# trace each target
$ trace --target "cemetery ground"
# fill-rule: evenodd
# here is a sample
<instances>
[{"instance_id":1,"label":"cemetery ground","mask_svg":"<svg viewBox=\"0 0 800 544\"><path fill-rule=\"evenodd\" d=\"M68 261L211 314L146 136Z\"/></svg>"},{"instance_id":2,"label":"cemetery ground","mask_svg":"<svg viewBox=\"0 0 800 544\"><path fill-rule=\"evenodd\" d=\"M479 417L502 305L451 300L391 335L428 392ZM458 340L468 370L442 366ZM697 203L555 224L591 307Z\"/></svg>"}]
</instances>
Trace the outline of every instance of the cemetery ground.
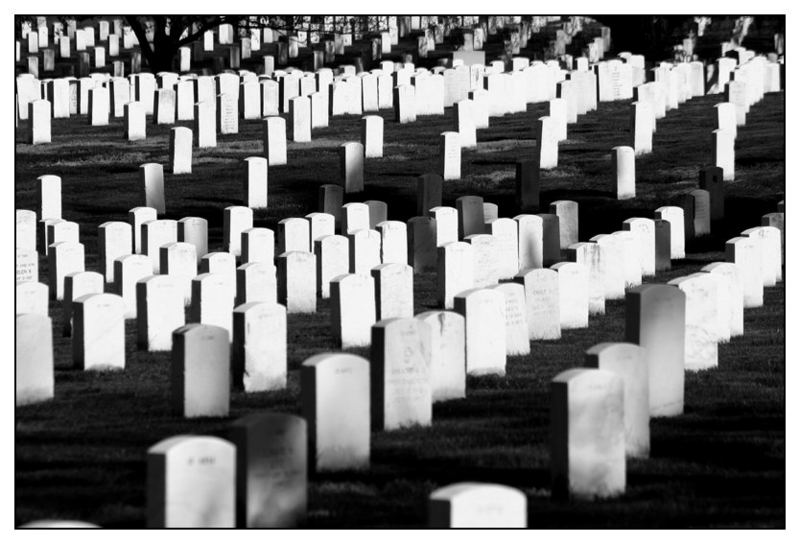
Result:
<instances>
[{"instance_id":1,"label":"cemetery ground","mask_svg":"<svg viewBox=\"0 0 800 544\"><path fill-rule=\"evenodd\" d=\"M530 356L509 358L506 377L468 378L467 398L434 404L432 427L372 433L370 469L310 475L306 527L424 527L429 492L459 481L493 482L520 488L527 496L530 528L785 527L785 344L784 283L765 289L764 307L745 310L745 334L719 346L719 368L687 374L683 416L651 419L651 459L628 460L626 494L616 499L591 502L559 502L550 498L549 423L549 382L559 371L583 365L584 351L599 342L624 340L624 301L607 301L605 316L591 316L588 328L564 331L560 341L532 342ZM84 372L71 369L71 341L60 334L63 319L60 304L50 303L54 334L55 400L16 409L16 524L43 518L83 519L107 527L144 527L146 449L160 440L181 433L227 436L231 421L258 410L300 414L299 367L306 358L318 353L338 350L331 331L329 300L319 300L317 314L288 316L288 388L282 392L232 393L230 418L184 419L171 415L169 400L169 354L136 350L135 321L126 321L126 370L119 372ZM216 148L193 150L192 175L168 174L169 126L148 125L147 141L126 142L120 117L106 127L91 127L83 117L53 120L53 144L30 146L24 143L24 122L16 129L16 208L35 209L37 175L61 175L64 218L79 222L88 270L97 270L97 225L108 220L126 221L128 209L144 204L137 167L149 161L165 164L166 219L197 216L209 219L209 251L222 246L223 208L242 204L243 158L263 153L261 122L240 120L238 135L222 135ZM694 98L659 121L652 154L636 157L637 199L618 201L611 195L611 147L629 144L629 102L604 103L569 128L568 140L559 144L559 168L542 172L540 212L554 200L569 199L580 203L580 240L620 230L627 217L653 217L653 211L698 186L698 169L709 164L717 104L723 94ZM768 94L751 109L736 141L736 181L726 183L726 219L712 225L712 237L687 242L687 257L649 281L660 282L698 271L709 262L724 261L724 241L755 225L784 198L784 92ZM381 199L389 204L389 219L404 221L415 215L416 176L439 171L439 133L453 128L450 107L444 117L424 117L401 127L385 109L384 158L365 160L365 194L345 196L350 201ZM478 130L478 147L462 151L462 180L444 182L443 205L452 205L458 196L474 194L499 205L500 217L516 216L515 161L533 156L535 119L547 113L545 103L529 104L526 113L491 119L491 128ZM269 209L255 211L254 226L276 229L278 220L317 211L317 187L339 181L338 145L361 138L358 116L332 117L330 128L314 129L312 143L288 145L288 166L269 168ZM415 313L436 308L435 273L414 274ZM40 276L47 278L47 259L40 260ZM369 349L349 350L369 358Z\"/></svg>"}]
</instances>

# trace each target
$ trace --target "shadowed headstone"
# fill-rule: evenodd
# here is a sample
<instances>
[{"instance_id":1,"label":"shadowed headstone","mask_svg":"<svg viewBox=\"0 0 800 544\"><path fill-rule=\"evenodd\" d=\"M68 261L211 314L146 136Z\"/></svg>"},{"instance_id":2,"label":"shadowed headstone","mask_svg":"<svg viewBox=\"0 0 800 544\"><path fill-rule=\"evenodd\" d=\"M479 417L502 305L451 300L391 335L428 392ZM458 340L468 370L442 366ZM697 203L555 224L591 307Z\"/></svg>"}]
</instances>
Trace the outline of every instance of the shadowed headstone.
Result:
<instances>
[{"instance_id":1,"label":"shadowed headstone","mask_svg":"<svg viewBox=\"0 0 800 544\"><path fill-rule=\"evenodd\" d=\"M559 200L551 203L549 209L550 213L556 215L559 220L560 249L565 249L573 244L578 243L579 239L579 223L578 202L567 200Z\"/></svg>"},{"instance_id":2,"label":"shadowed headstone","mask_svg":"<svg viewBox=\"0 0 800 544\"><path fill-rule=\"evenodd\" d=\"M318 194L318 212L327 213L335 217L336 228L340 226L342 219L342 213L343 195L344 191L343 186L331 184L325 184L320 186Z\"/></svg>"},{"instance_id":3,"label":"shadowed headstone","mask_svg":"<svg viewBox=\"0 0 800 544\"><path fill-rule=\"evenodd\" d=\"M670 221L661 219L654 219L655 229L655 272L661 272L666 271L671 269L671 225Z\"/></svg>"},{"instance_id":4,"label":"shadowed headstone","mask_svg":"<svg viewBox=\"0 0 800 544\"><path fill-rule=\"evenodd\" d=\"M665 206L655 209L655 219L667 221L670 226L670 259L681 259L685 258L685 236L684 231L685 227L684 218L684 212L683 208L676 206Z\"/></svg>"},{"instance_id":5,"label":"shadowed headstone","mask_svg":"<svg viewBox=\"0 0 800 544\"><path fill-rule=\"evenodd\" d=\"M625 322L625 339L644 348L644 360L648 368L649 382L650 416L655 417L668 417L683 414L684 394L684 360L686 295L675 286L660 284L645 284L628 290L626 297Z\"/></svg>"},{"instance_id":6,"label":"shadowed headstone","mask_svg":"<svg viewBox=\"0 0 800 544\"><path fill-rule=\"evenodd\" d=\"M648 371L644 356L644 348L634 344L621 342L608 342L595 345L585 352L584 367L610 371L622 379L624 387L624 405L625 449L628 457L639 458L649 458L650 448L649 380Z\"/></svg>"},{"instance_id":7,"label":"shadowed headstone","mask_svg":"<svg viewBox=\"0 0 800 544\"><path fill-rule=\"evenodd\" d=\"M710 207L710 220L713 221L724 219L725 213L725 198L722 168L715 166L711 166L700 169L699 176L699 187L709 193Z\"/></svg>"},{"instance_id":8,"label":"shadowed headstone","mask_svg":"<svg viewBox=\"0 0 800 544\"><path fill-rule=\"evenodd\" d=\"M708 236L711 232L710 203L708 191L701 189L697 189L688 193L693 200L694 217L693 218L693 229L695 237Z\"/></svg>"},{"instance_id":9,"label":"shadowed headstone","mask_svg":"<svg viewBox=\"0 0 800 544\"><path fill-rule=\"evenodd\" d=\"M518 160L516 163L516 183L517 199L520 204L520 212L537 212L540 204L540 176L539 167L537 161L533 160Z\"/></svg>"},{"instance_id":10,"label":"shadowed headstone","mask_svg":"<svg viewBox=\"0 0 800 544\"><path fill-rule=\"evenodd\" d=\"M220 326L192 323L173 330L173 343L170 382L172 411L174 415L186 418L205 417L227 417L229 413L230 389L230 351L229 332Z\"/></svg>"},{"instance_id":11,"label":"shadowed headstone","mask_svg":"<svg viewBox=\"0 0 800 544\"><path fill-rule=\"evenodd\" d=\"M294 528L306 517L307 499L307 432L305 420L298 416L274 412L263 412L246 416L232 423L230 431L231 442L236 446L237 469L236 474L236 527L263 528Z\"/></svg>"},{"instance_id":12,"label":"shadowed headstone","mask_svg":"<svg viewBox=\"0 0 800 544\"><path fill-rule=\"evenodd\" d=\"M413 266L415 272L432 272L436 270L437 256L437 247L436 243L437 229L437 223L434 218L425 216L411 217L407 222L406 228L407 248L407 262Z\"/></svg>"},{"instance_id":13,"label":"shadowed headstone","mask_svg":"<svg viewBox=\"0 0 800 544\"><path fill-rule=\"evenodd\" d=\"M470 235L479 234L484 234L485 230L484 221L483 198L478 196L463 196L456 199L456 208L458 212L458 231L459 239L463 239Z\"/></svg>"},{"instance_id":14,"label":"shadowed headstone","mask_svg":"<svg viewBox=\"0 0 800 544\"><path fill-rule=\"evenodd\" d=\"M561 260L561 247L560 222L559 217L555 214L537 214L542 220L542 263L544 267L549 267Z\"/></svg>"},{"instance_id":15,"label":"shadowed headstone","mask_svg":"<svg viewBox=\"0 0 800 544\"><path fill-rule=\"evenodd\" d=\"M417 179L417 216L426 216L431 208L437 207L442 205L442 188L443 180L441 175L430 173L421 175Z\"/></svg>"}]
</instances>

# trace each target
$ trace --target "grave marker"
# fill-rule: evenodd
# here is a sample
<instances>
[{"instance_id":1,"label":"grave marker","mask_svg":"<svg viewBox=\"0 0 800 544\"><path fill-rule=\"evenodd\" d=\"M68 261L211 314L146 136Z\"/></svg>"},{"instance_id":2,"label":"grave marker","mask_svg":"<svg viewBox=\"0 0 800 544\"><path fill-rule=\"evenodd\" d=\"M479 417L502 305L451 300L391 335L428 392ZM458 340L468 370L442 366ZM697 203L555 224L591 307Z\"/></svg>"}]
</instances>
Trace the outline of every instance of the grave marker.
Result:
<instances>
[{"instance_id":1,"label":"grave marker","mask_svg":"<svg viewBox=\"0 0 800 544\"><path fill-rule=\"evenodd\" d=\"M73 329L72 352L73 364L76 369L86 370L125 369L125 332L124 322L125 304L121 296L105 293L96 293L82 296L73 301Z\"/></svg>"},{"instance_id":2,"label":"grave marker","mask_svg":"<svg viewBox=\"0 0 800 544\"><path fill-rule=\"evenodd\" d=\"M420 323L419 332L422 345L422 353L430 368L431 392L432 402L461 398L465 398L466 394L465 325L464 317L457 313L450 311L433 310L419 314L415 317Z\"/></svg>"},{"instance_id":3,"label":"grave marker","mask_svg":"<svg viewBox=\"0 0 800 544\"><path fill-rule=\"evenodd\" d=\"M625 146L618 146L613 148L611 153L613 176L614 183L612 187L612 191L616 196L617 200L622 200L635 198L636 194L635 185L635 154L633 148Z\"/></svg>"},{"instance_id":4,"label":"grave marker","mask_svg":"<svg viewBox=\"0 0 800 544\"><path fill-rule=\"evenodd\" d=\"M525 494L514 488L496 484L474 483L458 483L437 489L429 495L428 510L428 526L432 528L527 528L527 500Z\"/></svg>"},{"instance_id":5,"label":"grave marker","mask_svg":"<svg viewBox=\"0 0 800 544\"><path fill-rule=\"evenodd\" d=\"M249 392L277 390L286 388L287 380L287 338L286 307L273 302L252 301L241 305L233 309L233 336L232 363L233 387Z\"/></svg>"},{"instance_id":6,"label":"grave marker","mask_svg":"<svg viewBox=\"0 0 800 544\"><path fill-rule=\"evenodd\" d=\"M224 328L208 324L192 323L176 329L173 333L170 382L172 409L174 415L186 418L209 417L227 417L229 413L230 381L230 351L229 332Z\"/></svg>"},{"instance_id":7,"label":"grave marker","mask_svg":"<svg viewBox=\"0 0 800 544\"><path fill-rule=\"evenodd\" d=\"M423 356L421 338L419 332L420 322L412 317L383 319L372 326L371 341L371 398L373 428L384 430L392 430L415 425L430 426L432 418L432 405L430 371L429 363Z\"/></svg>"},{"instance_id":8,"label":"grave marker","mask_svg":"<svg viewBox=\"0 0 800 544\"><path fill-rule=\"evenodd\" d=\"M231 426L230 438L236 447L237 470L236 475L236 514L238 527L261 528L287 528L297 526L306 517L307 499L307 432L306 421L298 416L274 412L261 412L246 416L235 421Z\"/></svg>"},{"instance_id":9,"label":"grave marker","mask_svg":"<svg viewBox=\"0 0 800 544\"><path fill-rule=\"evenodd\" d=\"M64 277L68 274L75 272L81 272L85 270L84 257L84 245L80 243L70 242L59 242L49 247L48 256L48 265L50 296L58 301L63 300L64 288Z\"/></svg>"},{"instance_id":10,"label":"grave marker","mask_svg":"<svg viewBox=\"0 0 800 544\"><path fill-rule=\"evenodd\" d=\"M288 313L316 313L316 258L313 253L301 251L289 251L277 256L278 302L285 305Z\"/></svg>"},{"instance_id":11,"label":"grave marker","mask_svg":"<svg viewBox=\"0 0 800 544\"><path fill-rule=\"evenodd\" d=\"M466 346L466 361L467 375L477 375L494 374L505 377L506 369L506 339L502 329L506 321L505 310L505 298L502 293L496 290L476 288L460 292L454 298L454 310L465 318Z\"/></svg>"},{"instance_id":12,"label":"grave marker","mask_svg":"<svg viewBox=\"0 0 800 544\"><path fill-rule=\"evenodd\" d=\"M663 220L668 222L670 227L670 259L685 259L685 253L684 216L684 210L676 206L664 206L655 209L655 218L658 220Z\"/></svg>"},{"instance_id":13,"label":"grave marker","mask_svg":"<svg viewBox=\"0 0 800 544\"><path fill-rule=\"evenodd\" d=\"M172 173L177 175L180 174L190 174L192 166L192 129L185 127L176 127L171 129L170 134L170 144L169 153Z\"/></svg>"},{"instance_id":14,"label":"grave marker","mask_svg":"<svg viewBox=\"0 0 800 544\"><path fill-rule=\"evenodd\" d=\"M585 352L585 367L609 371L622 379L623 387L625 442L626 455L631 458L649 458L650 448L649 380L643 347L634 344L622 342L608 342L595 345Z\"/></svg>"},{"instance_id":15,"label":"grave marker","mask_svg":"<svg viewBox=\"0 0 800 544\"><path fill-rule=\"evenodd\" d=\"M366 468L370 464L370 363L362 357L343 353L323 353L307 359L301 367L301 384L302 414L308 425L308 456L311 461L311 469L317 472Z\"/></svg>"},{"instance_id":16,"label":"grave marker","mask_svg":"<svg viewBox=\"0 0 800 544\"><path fill-rule=\"evenodd\" d=\"M647 284L631 288L626 294L625 327L625 339L644 348L644 361L648 369L649 381L650 417L669 417L682 414L684 402L684 361L686 299L685 293L673 285L655 284Z\"/></svg>"},{"instance_id":17,"label":"grave marker","mask_svg":"<svg viewBox=\"0 0 800 544\"><path fill-rule=\"evenodd\" d=\"M143 190L143 198L144 206L155 209L157 214L165 214L165 199L164 186L163 165L156 163L147 163L139 166L139 171L140 183Z\"/></svg>"},{"instance_id":18,"label":"grave marker","mask_svg":"<svg viewBox=\"0 0 800 544\"><path fill-rule=\"evenodd\" d=\"M330 281L331 317L334 337L340 341L342 349L366 346L370 344L371 327L376 322L375 303L375 286L372 278L359 274L345 274L335 277Z\"/></svg>"},{"instance_id":19,"label":"grave marker","mask_svg":"<svg viewBox=\"0 0 800 544\"><path fill-rule=\"evenodd\" d=\"M561 330L584 328L588 326L589 306L589 277L587 267L580 263L568 262L561 262L549 267L558 273L558 286Z\"/></svg>"},{"instance_id":20,"label":"grave marker","mask_svg":"<svg viewBox=\"0 0 800 544\"><path fill-rule=\"evenodd\" d=\"M580 499L609 498L624 493L626 481L624 409L624 386L621 378L609 371L592 369L571 369L558 374L551 382L551 461L553 484L553 496L558 497L574 497Z\"/></svg>"},{"instance_id":21,"label":"grave marker","mask_svg":"<svg viewBox=\"0 0 800 544\"><path fill-rule=\"evenodd\" d=\"M196 528L209 527L233 528L235 524L235 494L236 448L232 443L215 437L179 435L161 441L150 448L147 453L147 527L152 528Z\"/></svg>"},{"instance_id":22,"label":"grave marker","mask_svg":"<svg viewBox=\"0 0 800 544\"><path fill-rule=\"evenodd\" d=\"M17 313L15 320L15 407L46 401L54 398L54 375L52 329L52 319L46 315L23 313Z\"/></svg>"},{"instance_id":23,"label":"grave marker","mask_svg":"<svg viewBox=\"0 0 800 544\"><path fill-rule=\"evenodd\" d=\"M719 339L718 295L719 281L715 275L701 273L697 273L672 279L668 284L676 286L686 294L685 329L685 353L684 366L686 370L699 370L716 367L718 363L718 354L717 343Z\"/></svg>"},{"instance_id":24,"label":"grave marker","mask_svg":"<svg viewBox=\"0 0 800 544\"><path fill-rule=\"evenodd\" d=\"M48 285L35 281L17 283L15 293L16 297L15 304L15 314L34 314L48 316L49 305L48 304Z\"/></svg>"},{"instance_id":25,"label":"grave marker","mask_svg":"<svg viewBox=\"0 0 800 544\"><path fill-rule=\"evenodd\" d=\"M170 351L172 347L172 332L185 324L184 306L186 289L184 285L185 281L176 276L166 275L158 275L144 278L136 282L137 314L137 344L140 349L145 349L149 351Z\"/></svg>"},{"instance_id":26,"label":"grave marker","mask_svg":"<svg viewBox=\"0 0 800 544\"><path fill-rule=\"evenodd\" d=\"M539 169L538 163L533 160L518 160L516 163L516 189L517 199L520 204L520 211L526 212L530 212L538 210L540 204L539 191L540 184Z\"/></svg>"},{"instance_id":27,"label":"grave marker","mask_svg":"<svg viewBox=\"0 0 800 544\"><path fill-rule=\"evenodd\" d=\"M208 220L198 217L185 217L177 221L178 231L178 241L189 243L195 246L196 250L196 255L199 262L202 257L208 253Z\"/></svg>"},{"instance_id":28,"label":"grave marker","mask_svg":"<svg viewBox=\"0 0 800 544\"><path fill-rule=\"evenodd\" d=\"M414 309L413 277L414 269L409 265L402 263L385 263L374 267L371 271L371 275L375 282L375 289L376 315L377 320L383 320L391 318L398 318L413 317Z\"/></svg>"},{"instance_id":29,"label":"grave marker","mask_svg":"<svg viewBox=\"0 0 800 544\"><path fill-rule=\"evenodd\" d=\"M758 239L747 237L735 237L726 241L725 250L725 261L738 265L742 283L744 298L744 308L755 308L763 306L763 276L760 261L761 253Z\"/></svg>"},{"instance_id":30,"label":"grave marker","mask_svg":"<svg viewBox=\"0 0 800 544\"><path fill-rule=\"evenodd\" d=\"M346 193L356 193L364 191L364 146L359 142L348 142L339 146L340 172L340 179Z\"/></svg>"},{"instance_id":31,"label":"grave marker","mask_svg":"<svg viewBox=\"0 0 800 544\"><path fill-rule=\"evenodd\" d=\"M151 260L145 255L125 255L114 260L114 285L113 292L121 296L123 300L125 309L124 314L125 319L135 319L137 315L136 292L136 283L141 279L153 275L153 265Z\"/></svg>"}]
</instances>

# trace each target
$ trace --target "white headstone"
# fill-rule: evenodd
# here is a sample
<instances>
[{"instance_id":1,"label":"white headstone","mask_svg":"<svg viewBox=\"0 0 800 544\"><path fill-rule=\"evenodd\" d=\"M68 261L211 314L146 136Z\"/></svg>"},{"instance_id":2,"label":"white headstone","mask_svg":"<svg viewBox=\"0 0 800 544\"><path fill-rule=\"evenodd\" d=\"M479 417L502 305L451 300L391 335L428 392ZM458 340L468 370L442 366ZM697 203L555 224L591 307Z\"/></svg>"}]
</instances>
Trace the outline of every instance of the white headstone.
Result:
<instances>
[{"instance_id":1,"label":"white headstone","mask_svg":"<svg viewBox=\"0 0 800 544\"><path fill-rule=\"evenodd\" d=\"M725 247L725 260L738 266L742 283L744 303L744 308L755 308L763 306L763 275L760 262L761 252L758 239L751 237L736 237L727 241Z\"/></svg>"},{"instance_id":2,"label":"white headstone","mask_svg":"<svg viewBox=\"0 0 800 544\"><path fill-rule=\"evenodd\" d=\"M228 274L209 272L200 274L192 279L192 290L190 314L190 321L195 324L199 323L223 328L228 332L229 338L232 334L232 313L234 305L235 288L233 284L235 280L235 275L232 279Z\"/></svg>"},{"instance_id":3,"label":"white headstone","mask_svg":"<svg viewBox=\"0 0 800 544\"><path fill-rule=\"evenodd\" d=\"M318 472L348 469L362 469L369 466L370 456L370 363L362 357L343 353L323 353L307 359L301 367L301 383L302 413L308 424L309 434L309 457L314 460L312 467Z\"/></svg>"},{"instance_id":4,"label":"white headstone","mask_svg":"<svg viewBox=\"0 0 800 544\"><path fill-rule=\"evenodd\" d=\"M589 281L588 270L583 264L571 262L562 262L554 265L550 268L558 273L558 285L561 329L573 329L584 328L588 326L589 306Z\"/></svg>"},{"instance_id":5,"label":"white headstone","mask_svg":"<svg viewBox=\"0 0 800 544\"><path fill-rule=\"evenodd\" d=\"M269 116L264 119L263 123L264 151L270 167L287 164L286 127L286 121L282 117L276 116Z\"/></svg>"},{"instance_id":6,"label":"white headstone","mask_svg":"<svg viewBox=\"0 0 800 544\"><path fill-rule=\"evenodd\" d=\"M625 450L628 457L637 458L649 458L650 444L649 380L648 371L643 348L634 344L622 342L608 342L595 345L585 352L585 367L605 370L617 375L623 381L624 399Z\"/></svg>"},{"instance_id":7,"label":"white headstone","mask_svg":"<svg viewBox=\"0 0 800 544\"><path fill-rule=\"evenodd\" d=\"M190 174L192 170L192 145L193 139L192 130L187 127L178 127L170 129L170 141L169 154L172 174Z\"/></svg>"},{"instance_id":8,"label":"white headstone","mask_svg":"<svg viewBox=\"0 0 800 544\"><path fill-rule=\"evenodd\" d=\"M371 382L373 426L383 430L392 430L415 425L430 426L432 417L431 377L429 362L423 357L422 342L419 330L421 326L420 322L412 317L380 320L372 328L371 357Z\"/></svg>"},{"instance_id":9,"label":"white headstone","mask_svg":"<svg viewBox=\"0 0 800 544\"><path fill-rule=\"evenodd\" d=\"M250 392L285 389L287 382L287 337L286 308L278 303L257 301L240 305L233 310L233 332L232 367L234 387Z\"/></svg>"},{"instance_id":10,"label":"white headstone","mask_svg":"<svg viewBox=\"0 0 800 544\"><path fill-rule=\"evenodd\" d=\"M125 365L125 305L121 296L105 293L95 293L82 296L73 301L73 334L72 347L73 363L76 368L84 370L124 369Z\"/></svg>"},{"instance_id":11,"label":"white headstone","mask_svg":"<svg viewBox=\"0 0 800 544\"><path fill-rule=\"evenodd\" d=\"M149 528L235 528L235 494L236 448L232 443L216 437L179 435L161 441L147 450L147 524Z\"/></svg>"},{"instance_id":12,"label":"white headstone","mask_svg":"<svg viewBox=\"0 0 800 544\"><path fill-rule=\"evenodd\" d=\"M716 367L718 363L718 348L717 344L720 338L719 324L720 320L719 315L722 309L718 307L718 290L720 286L720 280L716 275L703 273L696 273L673 279L668 284L676 286L686 294L685 332L685 370L699 370Z\"/></svg>"},{"instance_id":13,"label":"white headstone","mask_svg":"<svg viewBox=\"0 0 800 544\"><path fill-rule=\"evenodd\" d=\"M626 481L624 408L624 381L612 372L594 369L571 369L558 374L551 382L551 462L553 481L553 496L558 497L574 497L580 499L608 498L624 493Z\"/></svg>"},{"instance_id":14,"label":"white headstone","mask_svg":"<svg viewBox=\"0 0 800 544\"><path fill-rule=\"evenodd\" d=\"M17 313L15 320L15 406L21 406L45 401L54 398L54 368L52 320L46 315L23 313Z\"/></svg>"},{"instance_id":15,"label":"white headstone","mask_svg":"<svg viewBox=\"0 0 800 544\"><path fill-rule=\"evenodd\" d=\"M438 489L431 493L428 502L428 526L432 528L494 528L503 529L527 527L527 499L524 493L511 487L495 484L465 482L450 485Z\"/></svg>"},{"instance_id":16,"label":"white headstone","mask_svg":"<svg viewBox=\"0 0 800 544\"><path fill-rule=\"evenodd\" d=\"M63 299L64 287L64 277L68 274L75 272L80 272L85 270L84 256L84 244L73 242L60 242L50 246L48 253L48 265L50 296L59 301Z\"/></svg>"},{"instance_id":17,"label":"white headstone","mask_svg":"<svg viewBox=\"0 0 800 544\"><path fill-rule=\"evenodd\" d=\"M505 321L506 353L510 356L526 355L530 354L529 329L527 322L527 311L524 287L518 283L509 282L497 285L491 288L504 294L505 303Z\"/></svg>"},{"instance_id":18,"label":"white headstone","mask_svg":"<svg viewBox=\"0 0 800 544\"><path fill-rule=\"evenodd\" d=\"M316 313L317 302L316 295L316 258L313 253L301 251L290 251L277 256L278 302L286 306L288 313Z\"/></svg>"},{"instance_id":19,"label":"white headstone","mask_svg":"<svg viewBox=\"0 0 800 544\"><path fill-rule=\"evenodd\" d=\"M466 398L465 322L464 317L455 312L434 310L419 314L415 316L420 322L419 332L422 344L422 353L430 368L431 392L433 402L462 398Z\"/></svg>"},{"instance_id":20,"label":"white headstone","mask_svg":"<svg viewBox=\"0 0 800 544\"><path fill-rule=\"evenodd\" d=\"M526 314L526 320L528 327L528 339L533 340L557 340L561 338L560 302L559 289L559 273L553 270L544 268L521 270L514 280L524 287Z\"/></svg>"},{"instance_id":21,"label":"white headstone","mask_svg":"<svg viewBox=\"0 0 800 544\"><path fill-rule=\"evenodd\" d=\"M401 263L385 263L372 268L371 275L375 282L375 296L377 321L392 318L398 318L413 317L414 309L413 276L414 271L411 266Z\"/></svg>"},{"instance_id":22,"label":"white headstone","mask_svg":"<svg viewBox=\"0 0 800 544\"><path fill-rule=\"evenodd\" d=\"M185 324L184 302L185 298L185 288L182 281L179 277L170 275L158 275L144 278L136 282L137 314L137 343L140 349L145 349L149 351L170 351L172 347L172 332Z\"/></svg>"},{"instance_id":23,"label":"white headstone","mask_svg":"<svg viewBox=\"0 0 800 544\"><path fill-rule=\"evenodd\" d=\"M454 310L465 317L466 359L467 374L474 375L494 374L504 376L506 372L506 340L504 332L506 305L504 294L492 289L485 289L477 288L460 292L454 298Z\"/></svg>"}]
</instances>

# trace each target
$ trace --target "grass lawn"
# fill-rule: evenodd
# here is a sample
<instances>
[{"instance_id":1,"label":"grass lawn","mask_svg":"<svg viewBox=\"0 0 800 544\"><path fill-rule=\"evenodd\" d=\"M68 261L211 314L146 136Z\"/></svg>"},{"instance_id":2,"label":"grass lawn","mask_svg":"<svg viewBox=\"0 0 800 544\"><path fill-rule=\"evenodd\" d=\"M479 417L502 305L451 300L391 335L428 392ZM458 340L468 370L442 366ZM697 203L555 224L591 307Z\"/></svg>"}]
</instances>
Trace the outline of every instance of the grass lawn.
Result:
<instances>
[{"instance_id":1,"label":"grass lawn","mask_svg":"<svg viewBox=\"0 0 800 544\"><path fill-rule=\"evenodd\" d=\"M626 494L618 499L585 503L553 501L549 495L549 381L560 371L583 364L583 351L597 343L624 339L624 301L607 302L605 316L592 317L587 329L566 331L560 341L533 342L530 356L508 358L508 376L468 379L467 398L434 405L432 427L373 433L370 470L310 476L307 527L424 527L428 494L438 487L461 481L487 481L514 486L527 493L530 527L572 528L731 527L785 527L785 341L784 286L765 289L764 307L745 311L745 335L719 347L719 368L687 374L684 416L651 420L652 458L628 462ZM286 391L255 394L232 393L230 418L185 420L169 415L169 354L136 351L134 321L126 325L126 370L103 373L71 370L71 339L61 337L62 309L51 302L56 372L55 401L16 409L16 524L43 518L83 519L108 527L143 527L145 522L145 457L148 446L178 433L226 435L231 420L261 410L299 413L299 367L305 359L319 352L335 350L327 301L320 301L316 315L288 317L289 382ZM709 164L718 95L693 99L659 120L651 154L637 159L637 199L616 202L611 193L611 147L629 142L630 102L604 103L569 127L569 139L559 146L559 168L542 173L541 212L554 200L571 199L580 203L580 240L619 230L627 217L653 217L654 210L697 186L699 168ZM126 142L120 118L107 127L92 127L82 118L53 120L53 144L33 146L25 144L26 121L16 131L15 208L36 209L36 176L53 173L62 176L63 217L80 223L88 270L98 270L97 225L109 220L127 221L127 210L142 204L138 165L151 161L167 165L169 128L149 125L145 142ZM713 225L713 236L687 243L687 257L651 281L660 282L698 271L707 263L724 260L724 241L759 223L762 214L775 211L784 194L784 92L770 94L752 108L736 142L736 180L726 184L726 220ZM242 204L243 158L262 153L261 122L240 120L239 134L219 136L217 148L194 151L192 175L165 175L166 219L199 216L209 219L209 251L222 248L223 208ZM514 161L533 156L535 119L545 114L546 104L529 104L527 112L493 119L488 129L478 131L478 148L462 151L462 180L445 182L443 200L449 206L461 195L477 194L499 205L500 217L516 216ZM350 200L380 199L389 203L389 219L405 221L415 214L416 176L437 170L440 132L453 129L453 110L448 108L444 117L424 117L401 127L386 110L384 158L366 160L366 191ZM338 182L338 145L361 138L358 116L333 117L330 128L314 130L312 143L288 144L288 165L269 171L269 209L255 212L255 226L277 229L278 220L316 211L318 186ZM435 274L415 274L415 311L435 309ZM40 260L40 277L47 279L47 262Z\"/></svg>"}]
</instances>

